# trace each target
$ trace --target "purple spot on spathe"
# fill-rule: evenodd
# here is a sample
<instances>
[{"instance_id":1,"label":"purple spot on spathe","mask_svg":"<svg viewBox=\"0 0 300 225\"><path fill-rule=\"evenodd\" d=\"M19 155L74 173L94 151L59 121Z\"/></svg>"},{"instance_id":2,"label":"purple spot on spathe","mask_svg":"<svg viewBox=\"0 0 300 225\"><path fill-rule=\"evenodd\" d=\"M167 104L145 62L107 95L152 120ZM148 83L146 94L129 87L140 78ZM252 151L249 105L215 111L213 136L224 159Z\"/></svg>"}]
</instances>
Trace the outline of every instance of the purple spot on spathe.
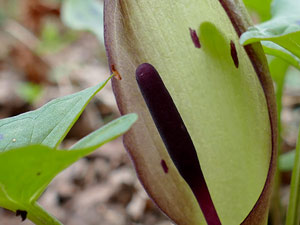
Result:
<instances>
[{"instance_id":1,"label":"purple spot on spathe","mask_svg":"<svg viewBox=\"0 0 300 225\"><path fill-rule=\"evenodd\" d=\"M0 134L0 141L4 139L4 135L2 134Z\"/></svg>"},{"instance_id":2,"label":"purple spot on spathe","mask_svg":"<svg viewBox=\"0 0 300 225\"><path fill-rule=\"evenodd\" d=\"M239 61L237 52L236 47L233 41L231 41L230 44L231 52L231 56L236 67L237 69L239 66Z\"/></svg>"},{"instance_id":3,"label":"purple spot on spathe","mask_svg":"<svg viewBox=\"0 0 300 225\"><path fill-rule=\"evenodd\" d=\"M161 160L161 165L165 173L168 173L169 168L168 167L165 161L166 160Z\"/></svg>"},{"instance_id":4,"label":"purple spot on spathe","mask_svg":"<svg viewBox=\"0 0 300 225\"><path fill-rule=\"evenodd\" d=\"M190 28L189 29L191 38L196 48L201 48L201 44L198 36L195 30Z\"/></svg>"}]
</instances>

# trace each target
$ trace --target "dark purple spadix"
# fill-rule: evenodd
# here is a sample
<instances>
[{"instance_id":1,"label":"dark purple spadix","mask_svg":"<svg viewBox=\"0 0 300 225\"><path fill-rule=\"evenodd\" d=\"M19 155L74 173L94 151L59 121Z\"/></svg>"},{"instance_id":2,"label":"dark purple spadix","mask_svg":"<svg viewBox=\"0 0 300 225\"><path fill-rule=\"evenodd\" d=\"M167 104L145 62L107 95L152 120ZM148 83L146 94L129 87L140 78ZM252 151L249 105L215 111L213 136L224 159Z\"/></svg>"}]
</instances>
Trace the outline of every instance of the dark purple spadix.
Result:
<instances>
[{"instance_id":1,"label":"dark purple spadix","mask_svg":"<svg viewBox=\"0 0 300 225\"><path fill-rule=\"evenodd\" d=\"M170 156L180 174L190 187L196 198L202 211L208 225L220 225L221 223L213 203L206 183L200 166L196 151L191 138L177 109L170 95L158 73L152 65L146 63L139 66L136 71L136 77L139 87L157 128Z\"/></svg>"}]
</instances>

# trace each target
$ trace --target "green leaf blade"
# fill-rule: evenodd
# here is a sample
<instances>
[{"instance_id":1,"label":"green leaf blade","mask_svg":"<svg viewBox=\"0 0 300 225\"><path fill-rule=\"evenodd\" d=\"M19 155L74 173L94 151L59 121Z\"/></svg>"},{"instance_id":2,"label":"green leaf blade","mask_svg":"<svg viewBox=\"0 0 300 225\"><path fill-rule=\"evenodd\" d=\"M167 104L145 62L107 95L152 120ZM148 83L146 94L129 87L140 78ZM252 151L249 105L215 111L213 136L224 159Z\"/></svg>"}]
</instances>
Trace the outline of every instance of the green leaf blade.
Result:
<instances>
[{"instance_id":1,"label":"green leaf blade","mask_svg":"<svg viewBox=\"0 0 300 225\"><path fill-rule=\"evenodd\" d=\"M74 145L70 149L73 150L84 148L91 148L91 147L95 148L104 143L116 138L116 137L120 136L120 133L125 133L128 129L137 119L137 115L135 114L128 114L126 115L121 117L113 121L97 130L85 137L79 141Z\"/></svg>"},{"instance_id":2,"label":"green leaf blade","mask_svg":"<svg viewBox=\"0 0 300 225\"><path fill-rule=\"evenodd\" d=\"M104 144L118 137L128 131L138 117L134 114L124 116L108 124L94 133L89 137L80 142L76 149L68 150L61 150L53 149L47 146L41 145L35 145L23 147L0 153L0 206L15 211L21 208L26 208L29 204L33 205L40 196L51 181L57 174L79 159L85 156ZM87 142L91 140L91 144ZM79 148L84 146L86 148Z\"/></svg>"},{"instance_id":3,"label":"green leaf blade","mask_svg":"<svg viewBox=\"0 0 300 225\"><path fill-rule=\"evenodd\" d=\"M300 70L300 58L299 58L293 54L282 47L272 42L268 41L262 41L262 43L264 51L266 54L281 58L283 60L287 63L291 64L291 65Z\"/></svg>"},{"instance_id":4,"label":"green leaf blade","mask_svg":"<svg viewBox=\"0 0 300 225\"><path fill-rule=\"evenodd\" d=\"M299 44L300 36L300 17L299 13L300 7L300 2L296 0L276 0L272 5L272 19L261 24L249 28L247 32L242 35L240 40L241 44L245 45L256 42L261 41L271 41L279 45L300 59L300 48Z\"/></svg>"},{"instance_id":5,"label":"green leaf blade","mask_svg":"<svg viewBox=\"0 0 300 225\"><path fill-rule=\"evenodd\" d=\"M39 109L13 117L1 120L0 123L0 133L2 137L0 141L0 152L23 146L37 144L42 144L53 148L58 146L72 126L76 121L88 103L95 94L103 88L108 81L108 80L98 85L74 94L53 100Z\"/></svg>"}]
</instances>

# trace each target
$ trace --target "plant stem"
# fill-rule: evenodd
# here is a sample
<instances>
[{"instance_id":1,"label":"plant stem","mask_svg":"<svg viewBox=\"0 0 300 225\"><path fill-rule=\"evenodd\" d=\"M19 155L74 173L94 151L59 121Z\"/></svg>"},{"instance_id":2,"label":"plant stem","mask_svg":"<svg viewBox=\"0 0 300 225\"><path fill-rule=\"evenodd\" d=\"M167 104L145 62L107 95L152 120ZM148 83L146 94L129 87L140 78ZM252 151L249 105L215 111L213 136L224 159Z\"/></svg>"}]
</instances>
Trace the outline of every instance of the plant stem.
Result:
<instances>
[{"instance_id":1,"label":"plant stem","mask_svg":"<svg viewBox=\"0 0 300 225\"><path fill-rule=\"evenodd\" d=\"M278 123L278 144L277 161L281 153L281 119L282 103L282 99L283 91L285 80L285 76L287 72L289 64L279 58L275 58L269 62L269 66L272 78L276 83L276 101L277 105ZM270 213L272 225L278 225L282 224L282 208L280 199L280 195L281 175L278 166L276 169L274 183L272 192L271 201ZM278 165L278 160L276 164Z\"/></svg>"},{"instance_id":2,"label":"plant stem","mask_svg":"<svg viewBox=\"0 0 300 225\"><path fill-rule=\"evenodd\" d=\"M287 215L286 224L287 225L299 225L300 217L300 131L298 137L298 142L296 148L296 152L294 168L293 168L291 184L290 191L290 197Z\"/></svg>"},{"instance_id":3,"label":"plant stem","mask_svg":"<svg viewBox=\"0 0 300 225\"><path fill-rule=\"evenodd\" d=\"M280 172L277 168L275 176L274 184L271 197L270 214L271 225L281 225L283 221L282 217L282 207L280 197L280 187L281 179Z\"/></svg>"},{"instance_id":4,"label":"plant stem","mask_svg":"<svg viewBox=\"0 0 300 225\"><path fill-rule=\"evenodd\" d=\"M64 225L59 221L54 217L54 216L50 214L45 210L37 203L35 201L35 203L27 205L26 204L26 209L28 214L28 218L34 223L37 225Z\"/></svg>"}]
</instances>

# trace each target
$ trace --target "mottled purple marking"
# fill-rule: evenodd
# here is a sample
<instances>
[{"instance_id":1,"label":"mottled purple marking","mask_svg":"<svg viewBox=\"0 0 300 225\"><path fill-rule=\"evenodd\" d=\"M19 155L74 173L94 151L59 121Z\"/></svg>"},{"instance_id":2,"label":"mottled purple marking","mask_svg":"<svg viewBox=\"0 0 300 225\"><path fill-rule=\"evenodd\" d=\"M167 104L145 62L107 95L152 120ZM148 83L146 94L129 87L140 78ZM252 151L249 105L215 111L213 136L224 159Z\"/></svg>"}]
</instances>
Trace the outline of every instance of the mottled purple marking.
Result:
<instances>
[{"instance_id":1,"label":"mottled purple marking","mask_svg":"<svg viewBox=\"0 0 300 225\"><path fill-rule=\"evenodd\" d=\"M161 165L165 173L168 173L168 167L165 161L166 160L161 160Z\"/></svg>"},{"instance_id":2,"label":"mottled purple marking","mask_svg":"<svg viewBox=\"0 0 300 225\"><path fill-rule=\"evenodd\" d=\"M194 30L190 28L189 29L191 38L196 48L201 48L201 46L199 38L195 30Z\"/></svg>"},{"instance_id":3,"label":"mottled purple marking","mask_svg":"<svg viewBox=\"0 0 300 225\"><path fill-rule=\"evenodd\" d=\"M194 194L202 211L208 225L220 225L221 223L210 195L206 182L204 178L193 142L175 105L168 91L158 73L152 65L146 63L139 66L136 71L136 78L140 89L146 103L157 128L169 154L177 169L180 174L190 187Z\"/></svg>"},{"instance_id":4,"label":"mottled purple marking","mask_svg":"<svg viewBox=\"0 0 300 225\"><path fill-rule=\"evenodd\" d=\"M299 20L295 22L297 23L296 24L300 26L300 20Z\"/></svg>"},{"instance_id":5,"label":"mottled purple marking","mask_svg":"<svg viewBox=\"0 0 300 225\"><path fill-rule=\"evenodd\" d=\"M0 141L4 139L4 135L2 134L0 134Z\"/></svg>"},{"instance_id":6,"label":"mottled purple marking","mask_svg":"<svg viewBox=\"0 0 300 225\"><path fill-rule=\"evenodd\" d=\"M237 52L236 47L233 41L231 41L230 44L231 52L231 56L236 67L237 69L239 66L239 61Z\"/></svg>"},{"instance_id":7,"label":"mottled purple marking","mask_svg":"<svg viewBox=\"0 0 300 225\"><path fill-rule=\"evenodd\" d=\"M25 221L27 217L27 211L21 210L17 210L16 212L16 216L21 216L23 222L24 221Z\"/></svg>"}]
</instances>

